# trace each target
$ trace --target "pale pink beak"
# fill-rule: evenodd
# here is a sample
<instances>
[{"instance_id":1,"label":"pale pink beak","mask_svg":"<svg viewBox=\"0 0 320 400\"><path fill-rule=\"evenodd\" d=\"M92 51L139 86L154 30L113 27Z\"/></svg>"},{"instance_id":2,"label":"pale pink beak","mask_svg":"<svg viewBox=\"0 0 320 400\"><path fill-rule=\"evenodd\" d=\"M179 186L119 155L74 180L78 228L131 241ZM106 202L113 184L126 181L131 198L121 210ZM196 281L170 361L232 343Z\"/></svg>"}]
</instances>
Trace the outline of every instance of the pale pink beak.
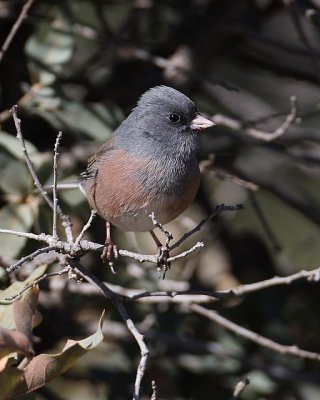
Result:
<instances>
[{"instance_id":1,"label":"pale pink beak","mask_svg":"<svg viewBox=\"0 0 320 400\"><path fill-rule=\"evenodd\" d=\"M192 121L190 125L191 129L194 130L202 130L210 127L216 125L215 123L208 119L204 117L200 114L197 114L195 118Z\"/></svg>"}]
</instances>

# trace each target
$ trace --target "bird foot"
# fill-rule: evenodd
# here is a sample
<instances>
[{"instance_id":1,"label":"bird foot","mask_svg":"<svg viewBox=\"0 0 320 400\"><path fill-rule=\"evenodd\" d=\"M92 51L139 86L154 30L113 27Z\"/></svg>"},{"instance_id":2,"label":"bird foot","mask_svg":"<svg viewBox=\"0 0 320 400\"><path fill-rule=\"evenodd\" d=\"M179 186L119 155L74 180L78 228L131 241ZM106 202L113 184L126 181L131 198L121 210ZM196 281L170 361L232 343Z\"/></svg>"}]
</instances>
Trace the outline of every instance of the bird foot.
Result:
<instances>
[{"instance_id":1,"label":"bird foot","mask_svg":"<svg viewBox=\"0 0 320 400\"><path fill-rule=\"evenodd\" d=\"M161 273L162 275L162 279L165 279L166 273L170 268L171 264L170 260L169 262L168 260L170 256L169 251L166 247L162 246L160 247L159 245L157 256L158 254L157 261L157 267L158 277L161 278Z\"/></svg>"},{"instance_id":2,"label":"bird foot","mask_svg":"<svg viewBox=\"0 0 320 400\"><path fill-rule=\"evenodd\" d=\"M104 248L102 253L101 258L103 262L109 264L109 266L112 272L115 273L115 271L113 267L114 263L114 261L118 259L118 249L116 244L115 244L110 240L106 240Z\"/></svg>"}]
</instances>

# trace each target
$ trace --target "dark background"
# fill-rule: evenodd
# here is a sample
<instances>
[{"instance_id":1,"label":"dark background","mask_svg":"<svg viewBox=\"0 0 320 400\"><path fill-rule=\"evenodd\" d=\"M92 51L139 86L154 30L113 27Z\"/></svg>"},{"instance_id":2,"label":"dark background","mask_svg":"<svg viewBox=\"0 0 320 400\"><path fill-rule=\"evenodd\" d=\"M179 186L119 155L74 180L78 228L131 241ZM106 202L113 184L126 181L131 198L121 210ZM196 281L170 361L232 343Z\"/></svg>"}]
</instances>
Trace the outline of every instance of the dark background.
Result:
<instances>
[{"instance_id":1,"label":"dark background","mask_svg":"<svg viewBox=\"0 0 320 400\"><path fill-rule=\"evenodd\" d=\"M58 130L63 132L59 169L60 181L74 181L85 168L88 158L120 123L146 89L159 84L173 86L190 96L205 115L213 117L218 114L240 123L234 131L227 122L201 134L199 156L203 172L202 183L196 201L184 215L167 226L177 239L220 203L245 205L244 211L222 214L184 245L185 250L199 240L205 241L205 248L173 264L164 281L158 280L154 267L120 258L114 276L95 254L86 256L82 263L101 278L124 287L151 290L219 290L316 267L319 263L320 194L319 189L320 132L319 45L320 6L318 1L224 0L154 1L150 0L122 1L75 0L55 1L36 0L30 12L0 64L0 227L35 232L51 232L51 214L35 192L14 138L15 130L8 109L18 103L24 136L31 144L31 155L43 184L52 183L52 150ZM252 382L242 395L243 399L317 400L320 396L319 364L265 350L184 309L180 304L156 303L132 303L127 308L147 339L152 355L141 389L146 399L151 396L151 380L156 378L160 399L230 399L236 382L245 374ZM44 321L35 329L37 352L54 352L62 347L66 337L81 338L93 332L102 309L106 307L105 341L62 376L38 392L36 399L130 399L139 356L137 345L120 320L113 306L97 296L87 296L56 287L53 280L43 284L39 306ZM235 300L208 304L237 323L283 344L294 345L320 353L319 286L317 282L300 281L289 286L274 287ZM302 123L291 126L279 139L270 143L255 139L248 134L250 127L271 133L282 124L290 110L290 98L294 94L298 101ZM83 196L78 190L61 191L60 204L71 216L78 233L89 216L89 209ZM1 266L36 249L37 244L16 238L0 236ZM0 43L4 42L24 3L18 0L2 1L0 5ZM156 252L146 233L135 238L115 231L119 247L148 253ZM97 242L103 242L103 222L97 218L86 237ZM9 279L3 268L0 276L2 288L8 284ZM269 231L262 225L261 211L267 222Z\"/></svg>"}]
</instances>

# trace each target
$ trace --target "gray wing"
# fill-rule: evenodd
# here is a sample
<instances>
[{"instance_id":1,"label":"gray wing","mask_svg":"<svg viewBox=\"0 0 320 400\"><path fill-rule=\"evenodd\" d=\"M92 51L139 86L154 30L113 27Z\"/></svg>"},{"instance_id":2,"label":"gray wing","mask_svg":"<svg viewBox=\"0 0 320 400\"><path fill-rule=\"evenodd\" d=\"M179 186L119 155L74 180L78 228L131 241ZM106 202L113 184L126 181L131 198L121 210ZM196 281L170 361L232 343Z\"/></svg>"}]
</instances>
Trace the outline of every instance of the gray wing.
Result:
<instances>
[{"instance_id":1,"label":"gray wing","mask_svg":"<svg viewBox=\"0 0 320 400\"><path fill-rule=\"evenodd\" d=\"M88 180L92 178L96 175L97 169L102 159L104 159L109 156L107 155L114 150L113 138L109 138L111 139L107 140L98 151L98 152L89 158L87 167L85 171L80 174L80 179L83 180Z\"/></svg>"}]
</instances>

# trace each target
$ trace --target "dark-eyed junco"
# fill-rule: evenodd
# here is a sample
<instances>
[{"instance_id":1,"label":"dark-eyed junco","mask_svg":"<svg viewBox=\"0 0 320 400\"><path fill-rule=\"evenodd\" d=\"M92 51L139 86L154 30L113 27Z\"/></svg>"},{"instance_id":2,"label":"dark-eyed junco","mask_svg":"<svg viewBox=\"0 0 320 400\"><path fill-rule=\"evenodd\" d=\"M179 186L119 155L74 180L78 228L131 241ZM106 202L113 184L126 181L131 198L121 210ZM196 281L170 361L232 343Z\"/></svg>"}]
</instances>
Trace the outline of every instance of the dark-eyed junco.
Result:
<instances>
[{"instance_id":1,"label":"dark-eyed junco","mask_svg":"<svg viewBox=\"0 0 320 400\"><path fill-rule=\"evenodd\" d=\"M91 208L97 211L100 216L105 219L107 231L105 247L102 257L104 261L109 261L118 254L110 236L110 223L126 231L152 231L154 227L150 215L153 211L158 222L165 224L174 219L186 209L194 199L199 187L200 175L196 154L197 146L197 131L211 127L214 123L200 115L194 103L186 96L173 88L165 86L156 86L143 94L129 116L121 124L110 139L89 160L86 172L82 174L82 182ZM154 240L159 243L153 233Z\"/></svg>"}]
</instances>

